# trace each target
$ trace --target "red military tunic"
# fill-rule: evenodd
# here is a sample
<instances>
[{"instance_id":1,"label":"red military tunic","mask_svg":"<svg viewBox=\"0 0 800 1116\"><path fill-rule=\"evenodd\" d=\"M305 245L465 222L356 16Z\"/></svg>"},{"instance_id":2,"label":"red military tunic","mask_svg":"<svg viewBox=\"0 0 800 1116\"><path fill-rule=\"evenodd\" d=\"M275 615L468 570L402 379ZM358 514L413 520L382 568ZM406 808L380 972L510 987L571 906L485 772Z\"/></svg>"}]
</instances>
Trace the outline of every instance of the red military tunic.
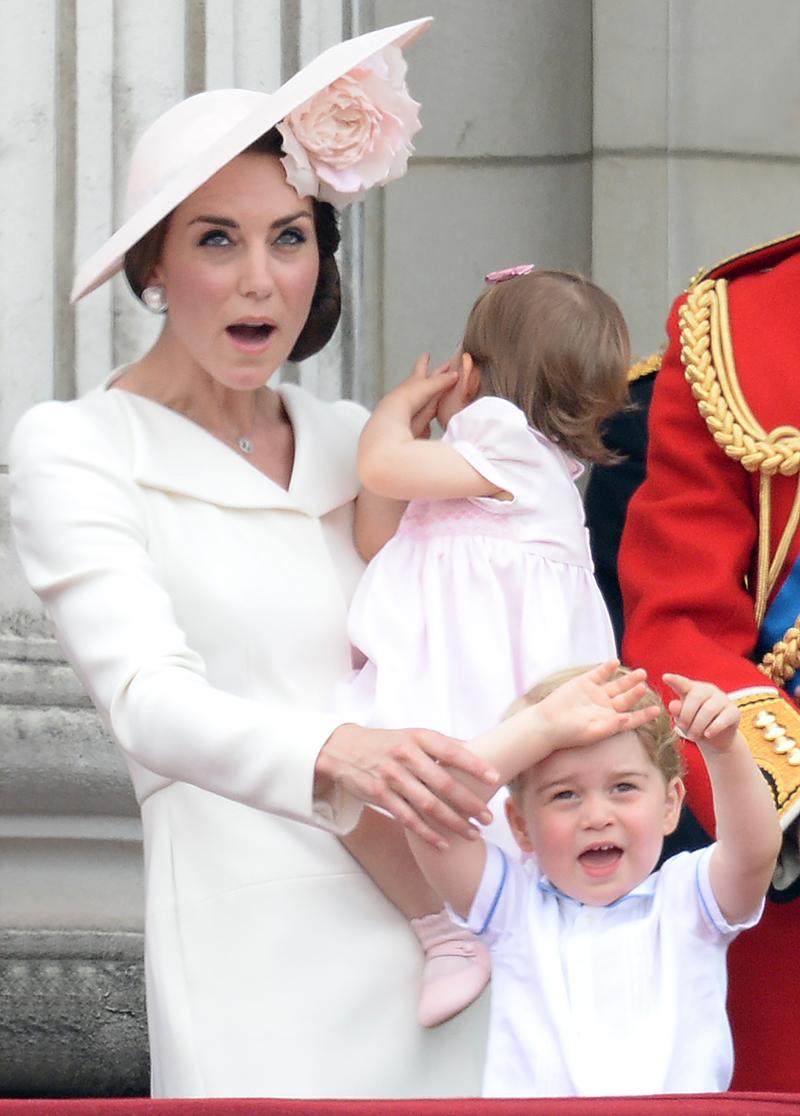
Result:
<instances>
[{"instance_id":1,"label":"red military tunic","mask_svg":"<svg viewBox=\"0 0 800 1116\"><path fill-rule=\"evenodd\" d=\"M733 694L742 711L742 730L772 789L784 826L790 826L800 811L800 713L785 691L775 688L797 668L797 646L779 647L771 678L753 662L762 615L800 553L800 537L793 514L800 465L800 331L800 234L724 262L696 279L676 302L668 322L669 345L657 376L650 416L647 477L631 501L620 553L620 576L625 604L625 662L647 668L655 685L666 670L713 682ZM736 1054L733 1089L800 1091L800 899L783 903L769 902L761 924L738 939L729 953L729 1004ZM706 831L714 833L710 785L697 749L687 744L689 804ZM789 663L780 675L783 651Z\"/></svg>"}]
</instances>

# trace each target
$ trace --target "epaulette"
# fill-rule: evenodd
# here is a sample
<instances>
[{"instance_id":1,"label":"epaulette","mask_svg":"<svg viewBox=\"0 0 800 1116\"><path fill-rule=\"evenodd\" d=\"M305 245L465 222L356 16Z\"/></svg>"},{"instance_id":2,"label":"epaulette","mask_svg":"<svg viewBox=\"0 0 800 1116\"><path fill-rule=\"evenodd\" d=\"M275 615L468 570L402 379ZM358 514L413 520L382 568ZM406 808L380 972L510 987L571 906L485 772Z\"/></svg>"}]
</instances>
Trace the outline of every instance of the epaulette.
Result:
<instances>
[{"instance_id":1,"label":"epaulette","mask_svg":"<svg viewBox=\"0 0 800 1116\"><path fill-rule=\"evenodd\" d=\"M723 277L730 280L748 272L766 270L775 266L787 257L800 250L800 232L795 232L780 238L752 247L718 262L708 268L701 268L690 280L686 290L690 290L705 279L715 279Z\"/></svg>"},{"instance_id":2,"label":"epaulette","mask_svg":"<svg viewBox=\"0 0 800 1116\"><path fill-rule=\"evenodd\" d=\"M627 375L628 383L632 384L641 379L654 374L658 371L662 363L663 353L659 351L653 353L646 358L633 364L629 369Z\"/></svg>"},{"instance_id":3,"label":"epaulette","mask_svg":"<svg viewBox=\"0 0 800 1116\"><path fill-rule=\"evenodd\" d=\"M785 829L797 816L800 811L800 714L786 697L769 690L761 691L749 690L734 699L740 713L739 728L771 792L781 826Z\"/></svg>"},{"instance_id":4,"label":"epaulette","mask_svg":"<svg viewBox=\"0 0 800 1116\"><path fill-rule=\"evenodd\" d=\"M679 312L681 362L700 414L718 446L731 459L759 477L759 525L756 575L753 583L756 627L761 628L768 598L782 573L794 534L800 524L800 430L787 424L767 432L749 406L738 379L729 317L728 284L743 275L767 271L800 250L800 232L735 255L696 275L691 282ZM771 535L771 481L776 474L796 478L799 493L777 545L773 550Z\"/></svg>"}]
</instances>

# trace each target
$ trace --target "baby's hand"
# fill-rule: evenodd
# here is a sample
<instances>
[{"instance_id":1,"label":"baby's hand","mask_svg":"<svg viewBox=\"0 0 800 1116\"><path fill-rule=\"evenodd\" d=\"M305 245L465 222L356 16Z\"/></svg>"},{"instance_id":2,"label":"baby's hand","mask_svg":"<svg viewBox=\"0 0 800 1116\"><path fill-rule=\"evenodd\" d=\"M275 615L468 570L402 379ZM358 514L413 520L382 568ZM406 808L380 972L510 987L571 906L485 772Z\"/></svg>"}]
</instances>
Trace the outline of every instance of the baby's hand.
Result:
<instances>
[{"instance_id":1,"label":"baby's hand","mask_svg":"<svg viewBox=\"0 0 800 1116\"><path fill-rule=\"evenodd\" d=\"M428 370L430 357L426 352L418 357L411 374L380 401L374 413L393 414L409 423L412 435L416 438L429 436L431 422L435 416L440 398L453 387L458 378L457 371L453 370L448 362Z\"/></svg>"},{"instance_id":2,"label":"baby's hand","mask_svg":"<svg viewBox=\"0 0 800 1116\"><path fill-rule=\"evenodd\" d=\"M619 677L612 677L620 664L616 661L609 661L574 677L560 686L535 706L547 723L547 735L554 749L591 744L620 732L636 729L658 716L660 709L656 704L640 709L634 708L645 692L646 671L639 669L631 671Z\"/></svg>"},{"instance_id":3,"label":"baby's hand","mask_svg":"<svg viewBox=\"0 0 800 1116\"><path fill-rule=\"evenodd\" d=\"M719 751L728 751L736 739L739 722L739 710L723 691L711 683L695 681L678 674L665 673L662 680L679 696L669 702L669 710L681 735L701 746L711 744Z\"/></svg>"}]
</instances>

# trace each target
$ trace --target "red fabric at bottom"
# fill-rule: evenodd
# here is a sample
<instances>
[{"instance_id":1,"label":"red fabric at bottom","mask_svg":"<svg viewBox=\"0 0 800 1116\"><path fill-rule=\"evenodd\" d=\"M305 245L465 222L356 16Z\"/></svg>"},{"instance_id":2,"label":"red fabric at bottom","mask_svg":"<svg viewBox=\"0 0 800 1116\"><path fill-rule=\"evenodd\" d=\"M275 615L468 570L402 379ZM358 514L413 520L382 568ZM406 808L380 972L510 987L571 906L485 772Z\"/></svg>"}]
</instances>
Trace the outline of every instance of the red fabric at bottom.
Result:
<instances>
[{"instance_id":1,"label":"red fabric at bottom","mask_svg":"<svg viewBox=\"0 0 800 1116\"><path fill-rule=\"evenodd\" d=\"M797 941L799 900L786 904L767 903L761 922L755 930L741 934L730 947L728 958L729 980L728 1011L734 1037L735 1063L732 1087L740 1090L763 1089L792 1092L800 1088L800 1060L797 1055L800 1038L800 1013L793 1009L800 995L800 962L792 945Z\"/></svg>"},{"instance_id":2,"label":"red fabric at bottom","mask_svg":"<svg viewBox=\"0 0 800 1116\"><path fill-rule=\"evenodd\" d=\"M719 1094L658 1096L654 1097L485 1100L478 1099L385 1101L234 1099L158 1100L132 1099L38 1100L0 1100L0 1115L5 1116L245 1116L413 1116L680 1116L787 1116L791 1113L800 1113L800 1095L760 1093L727 1093Z\"/></svg>"}]
</instances>

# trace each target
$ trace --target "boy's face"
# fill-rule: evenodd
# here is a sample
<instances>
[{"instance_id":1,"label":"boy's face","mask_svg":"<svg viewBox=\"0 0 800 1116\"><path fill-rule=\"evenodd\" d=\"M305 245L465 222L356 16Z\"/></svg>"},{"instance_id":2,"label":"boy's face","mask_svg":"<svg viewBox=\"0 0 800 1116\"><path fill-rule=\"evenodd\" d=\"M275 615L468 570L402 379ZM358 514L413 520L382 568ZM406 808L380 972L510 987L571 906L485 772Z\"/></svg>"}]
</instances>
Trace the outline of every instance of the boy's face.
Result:
<instances>
[{"instance_id":1,"label":"boy's face","mask_svg":"<svg viewBox=\"0 0 800 1116\"><path fill-rule=\"evenodd\" d=\"M519 804L509 799L506 807L513 834L523 851L535 852L540 869L564 894L591 906L606 906L627 893L651 873L660 857L664 836L675 829L684 795L683 781L676 777L668 785L635 733L629 730L586 747L558 750L525 773Z\"/></svg>"}]
</instances>

